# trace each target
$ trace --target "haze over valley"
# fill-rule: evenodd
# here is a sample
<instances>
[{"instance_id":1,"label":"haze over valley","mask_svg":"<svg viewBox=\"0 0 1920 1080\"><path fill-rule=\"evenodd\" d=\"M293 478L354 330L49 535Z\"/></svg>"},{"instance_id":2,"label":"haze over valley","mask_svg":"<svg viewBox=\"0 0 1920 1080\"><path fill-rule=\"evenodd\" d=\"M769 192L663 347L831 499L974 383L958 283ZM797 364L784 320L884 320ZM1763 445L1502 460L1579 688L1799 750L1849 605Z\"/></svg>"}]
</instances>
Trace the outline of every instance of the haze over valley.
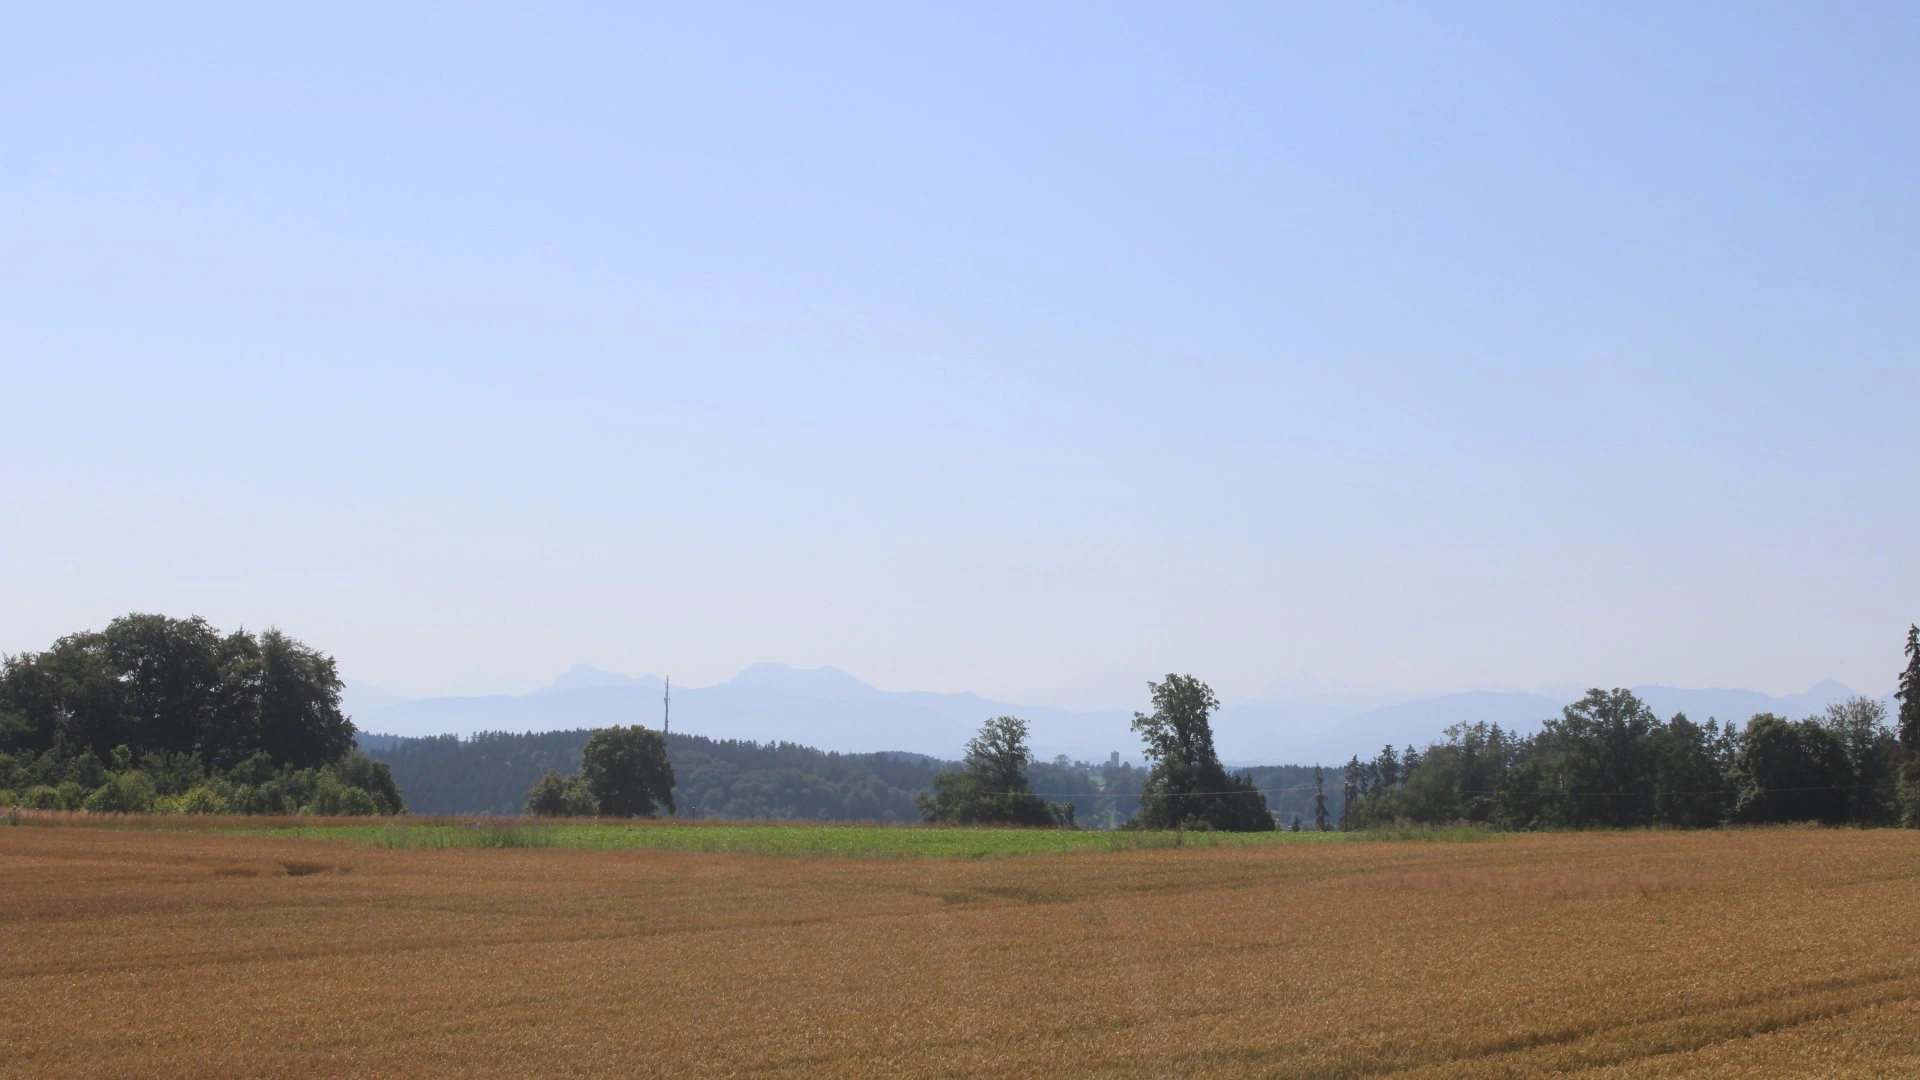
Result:
<instances>
[{"instance_id":1,"label":"haze over valley","mask_svg":"<svg viewBox=\"0 0 1920 1080\"><path fill-rule=\"evenodd\" d=\"M1116 750L1124 761L1139 761L1140 744L1129 728L1133 712L1121 709L1079 711L993 700L973 694L881 690L835 667L799 668L768 661L750 666L731 679L708 686L672 686L673 730L718 739L789 742L843 752L903 751L951 760L988 717L1010 713L1029 721L1036 755L1102 762ZM1335 691L1225 702L1214 724L1221 754L1237 764L1337 764L1378 751L1383 744L1426 746L1451 724L1483 721L1526 734L1585 692L1473 691L1443 694ZM347 680L342 706L362 732L405 736L544 731L637 723L659 726L665 685L657 675L629 676L580 664L531 693L408 699L370 684ZM1855 689L1828 679L1799 694L1777 696L1745 689L1689 689L1637 684L1631 690L1663 717L1682 712L1700 723L1711 717L1741 722L1763 711L1798 719L1857 695Z\"/></svg>"}]
</instances>

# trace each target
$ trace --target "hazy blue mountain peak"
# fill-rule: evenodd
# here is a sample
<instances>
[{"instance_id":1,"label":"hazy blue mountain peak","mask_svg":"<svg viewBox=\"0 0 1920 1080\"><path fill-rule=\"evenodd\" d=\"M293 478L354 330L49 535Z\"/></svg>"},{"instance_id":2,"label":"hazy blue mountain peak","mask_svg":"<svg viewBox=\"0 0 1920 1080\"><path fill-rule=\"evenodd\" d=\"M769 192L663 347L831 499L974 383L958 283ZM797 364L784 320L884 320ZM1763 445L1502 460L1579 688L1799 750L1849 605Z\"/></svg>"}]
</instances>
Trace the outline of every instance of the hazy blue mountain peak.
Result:
<instances>
[{"instance_id":1,"label":"hazy blue mountain peak","mask_svg":"<svg viewBox=\"0 0 1920 1080\"><path fill-rule=\"evenodd\" d=\"M799 669L777 662L760 662L745 669L726 684L731 686L769 689L800 697L827 698L867 697L881 695L882 691L841 670L827 666Z\"/></svg>"},{"instance_id":2,"label":"hazy blue mountain peak","mask_svg":"<svg viewBox=\"0 0 1920 1080\"><path fill-rule=\"evenodd\" d=\"M620 687L650 685L661 681L651 676L637 678L601 669L585 664L576 664L557 677L547 686L535 692L544 693L607 687Z\"/></svg>"},{"instance_id":3,"label":"hazy blue mountain peak","mask_svg":"<svg viewBox=\"0 0 1920 1080\"><path fill-rule=\"evenodd\" d=\"M1828 679L1815 684L1800 696L1805 698L1843 700L1860 695L1856 690L1836 680Z\"/></svg>"}]
</instances>

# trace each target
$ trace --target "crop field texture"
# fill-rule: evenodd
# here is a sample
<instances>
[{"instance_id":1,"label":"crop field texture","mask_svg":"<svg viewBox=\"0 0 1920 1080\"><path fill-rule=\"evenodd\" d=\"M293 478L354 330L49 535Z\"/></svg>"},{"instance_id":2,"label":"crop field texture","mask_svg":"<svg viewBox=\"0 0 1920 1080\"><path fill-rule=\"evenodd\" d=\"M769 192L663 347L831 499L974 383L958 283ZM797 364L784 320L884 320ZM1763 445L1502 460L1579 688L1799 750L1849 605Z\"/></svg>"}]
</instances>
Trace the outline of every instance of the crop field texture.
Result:
<instances>
[{"instance_id":1,"label":"crop field texture","mask_svg":"<svg viewBox=\"0 0 1920 1080\"><path fill-rule=\"evenodd\" d=\"M0 826L0 1073L7 1075L893 1075L1606 1076L1920 1076L1920 833L1804 830L1514 836L1469 843L1304 843L966 858L859 858L555 847L413 847L300 835Z\"/></svg>"}]
</instances>

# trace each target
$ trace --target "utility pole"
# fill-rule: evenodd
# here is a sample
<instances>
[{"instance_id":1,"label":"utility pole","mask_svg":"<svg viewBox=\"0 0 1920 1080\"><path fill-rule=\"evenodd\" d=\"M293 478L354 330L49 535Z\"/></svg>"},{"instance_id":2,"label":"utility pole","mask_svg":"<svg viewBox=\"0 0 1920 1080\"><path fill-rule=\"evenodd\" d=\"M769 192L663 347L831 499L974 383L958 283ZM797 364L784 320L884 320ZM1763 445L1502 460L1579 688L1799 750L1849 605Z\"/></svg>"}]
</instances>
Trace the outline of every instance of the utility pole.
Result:
<instances>
[{"instance_id":1,"label":"utility pole","mask_svg":"<svg viewBox=\"0 0 1920 1080\"><path fill-rule=\"evenodd\" d=\"M670 717L671 687L670 676L664 680L663 705L663 725L662 729L663 749L665 749L668 735L670 731Z\"/></svg>"}]
</instances>

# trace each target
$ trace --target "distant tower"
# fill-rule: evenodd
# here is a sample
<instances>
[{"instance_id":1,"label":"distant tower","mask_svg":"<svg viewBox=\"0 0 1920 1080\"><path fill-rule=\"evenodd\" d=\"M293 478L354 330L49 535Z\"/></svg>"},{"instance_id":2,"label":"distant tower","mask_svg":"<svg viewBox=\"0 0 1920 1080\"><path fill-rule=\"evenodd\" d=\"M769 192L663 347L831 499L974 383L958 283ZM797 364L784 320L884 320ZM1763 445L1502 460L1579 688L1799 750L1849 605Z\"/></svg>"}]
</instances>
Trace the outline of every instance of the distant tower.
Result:
<instances>
[{"instance_id":1,"label":"distant tower","mask_svg":"<svg viewBox=\"0 0 1920 1080\"><path fill-rule=\"evenodd\" d=\"M670 676L665 681L665 691L663 697L663 739L670 731Z\"/></svg>"}]
</instances>

